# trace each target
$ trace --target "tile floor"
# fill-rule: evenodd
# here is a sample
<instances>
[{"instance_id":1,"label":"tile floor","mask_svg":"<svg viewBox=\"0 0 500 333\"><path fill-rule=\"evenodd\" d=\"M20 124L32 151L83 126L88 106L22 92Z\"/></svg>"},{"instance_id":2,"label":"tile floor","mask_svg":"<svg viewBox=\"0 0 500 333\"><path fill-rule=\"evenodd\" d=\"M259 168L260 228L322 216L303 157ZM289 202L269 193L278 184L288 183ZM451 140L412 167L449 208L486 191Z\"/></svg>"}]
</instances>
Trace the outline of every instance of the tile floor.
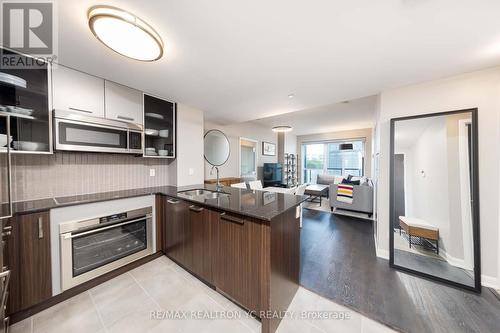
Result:
<instances>
[{"instance_id":1,"label":"tile floor","mask_svg":"<svg viewBox=\"0 0 500 333\"><path fill-rule=\"evenodd\" d=\"M246 316L246 312L192 276L166 257L161 257L57 305L11 326L11 333L63 333L118 332L122 333L143 332L161 332L196 333L214 332L247 333L260 332L260 322ZM355 312L319 296L301 287L289 307L290 314L308 314L308 319L285 318L278 329L278 333L310 333L333 332L373 333L392 332L392 330ZM204 314L210 313L212 318L185 319L151 319L152 311L159 316L169 310L184 313L199 311ZM318 319L313 316L324 315L344 316L344 319ZM226 318L214 318L216 314L225 314Z\"/></svg>"}]
</instances>

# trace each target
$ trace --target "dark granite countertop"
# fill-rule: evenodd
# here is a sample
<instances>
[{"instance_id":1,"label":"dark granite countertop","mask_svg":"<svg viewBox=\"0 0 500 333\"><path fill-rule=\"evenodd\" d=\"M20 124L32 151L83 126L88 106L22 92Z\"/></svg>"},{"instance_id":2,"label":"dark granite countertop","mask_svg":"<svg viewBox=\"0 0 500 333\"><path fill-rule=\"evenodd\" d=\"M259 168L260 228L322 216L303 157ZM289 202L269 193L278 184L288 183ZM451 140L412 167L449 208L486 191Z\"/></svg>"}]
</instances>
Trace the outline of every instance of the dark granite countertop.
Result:
<instances>
[{"instance_id":1,"label":"dark granite countertop","mask_svg":"<svg viewBox=\"0 0 500 333\"><path fill-rule=\"evenodd\" d=\"M306 196L296 196L287 194L248 190L229 187L224 187L221 191L231 195L213 199L208 199L200 196L190 197L186 197L178 192L194 189L200 189L215 190L215 185L194 185L183 187L170 186L152 187L90 194L53 198L39 199L35 200L18 202L13 203L13 215L33 213L62 207L141 196L147 195L160 194L200 204L206 206L259 219L268 221L286 211L298 205L302 202L306 200ZM0 205L0 216L4 215L8 212L7 205Z\"/></svg>"}]
</instances>

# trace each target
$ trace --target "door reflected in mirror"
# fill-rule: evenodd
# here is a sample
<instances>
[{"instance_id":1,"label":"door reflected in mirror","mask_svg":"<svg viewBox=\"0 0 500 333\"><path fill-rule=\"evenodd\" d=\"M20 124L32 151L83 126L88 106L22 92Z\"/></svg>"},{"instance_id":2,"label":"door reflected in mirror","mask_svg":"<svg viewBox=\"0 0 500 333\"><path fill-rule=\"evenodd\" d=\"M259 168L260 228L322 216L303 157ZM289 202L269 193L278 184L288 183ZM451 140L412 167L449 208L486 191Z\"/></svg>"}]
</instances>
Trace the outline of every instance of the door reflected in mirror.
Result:
<instances>
[{"instance_id":1,"label":"door reflected in mirror","mask_svg":"<svg viewBox=\"0 0 500 333\"><path fill-rule=\"evenodd\" d=\"M479 244L477 233L478 218L477 205L477 177L476 144L477 140L476 125L476 110L462 111L395 119L391 121L392 144L391 149L391 223L390 227L391 239L391 266L473 290L479 291L479 265L475 257Z\"/></svg>"}]
</instances>

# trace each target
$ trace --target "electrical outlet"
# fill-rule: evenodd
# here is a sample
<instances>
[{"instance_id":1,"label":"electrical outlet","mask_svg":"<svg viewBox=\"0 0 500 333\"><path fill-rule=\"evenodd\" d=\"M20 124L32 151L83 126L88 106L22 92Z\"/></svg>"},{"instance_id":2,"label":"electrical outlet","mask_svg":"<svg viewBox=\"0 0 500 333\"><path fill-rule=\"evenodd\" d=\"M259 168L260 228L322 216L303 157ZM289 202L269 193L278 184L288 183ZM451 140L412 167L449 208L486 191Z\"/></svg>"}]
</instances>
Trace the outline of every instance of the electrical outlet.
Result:
<instances>
[{"instance_id":1,"label":"electrical outlet","mask_svg":"<svg viewBox=\"0 0 500 333\"><path fill-rule=\"evenodd\" d=\"M149 171L150 177L155 177L155 169L151 168L153 169L150 169L150 173Z\"/></svg>"},{"instance_id":2,"label":"electrical outlet","mask_svg":"<svg viewBox=\"0 0 500 333\"><path fill-rule=\"evenodd\" d=\"M190 176L193 175L194 175L194 169L193 168L189 168L189 170L188 171Z\"/></svg>"}]
</instances>

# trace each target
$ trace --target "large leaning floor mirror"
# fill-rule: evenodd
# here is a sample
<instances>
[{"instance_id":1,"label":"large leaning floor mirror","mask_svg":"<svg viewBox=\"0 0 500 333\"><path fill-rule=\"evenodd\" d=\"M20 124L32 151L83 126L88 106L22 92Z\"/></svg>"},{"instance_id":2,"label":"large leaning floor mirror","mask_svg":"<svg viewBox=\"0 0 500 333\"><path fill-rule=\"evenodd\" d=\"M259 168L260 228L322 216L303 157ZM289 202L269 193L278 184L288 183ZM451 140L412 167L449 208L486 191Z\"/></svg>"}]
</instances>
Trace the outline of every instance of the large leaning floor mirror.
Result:
<instances>
[{"instance_id":1,"label":"large leaning floor mirror","mask_svg":"<svg viewBox=\"0 0 500 333\"><path fill-rule=\"evenodd\" d=\"M390 265L394 268L480 293L479 228L477 109L470 109L425 115L391 119L391 184Z\"/></svg>"}]
</instances>

